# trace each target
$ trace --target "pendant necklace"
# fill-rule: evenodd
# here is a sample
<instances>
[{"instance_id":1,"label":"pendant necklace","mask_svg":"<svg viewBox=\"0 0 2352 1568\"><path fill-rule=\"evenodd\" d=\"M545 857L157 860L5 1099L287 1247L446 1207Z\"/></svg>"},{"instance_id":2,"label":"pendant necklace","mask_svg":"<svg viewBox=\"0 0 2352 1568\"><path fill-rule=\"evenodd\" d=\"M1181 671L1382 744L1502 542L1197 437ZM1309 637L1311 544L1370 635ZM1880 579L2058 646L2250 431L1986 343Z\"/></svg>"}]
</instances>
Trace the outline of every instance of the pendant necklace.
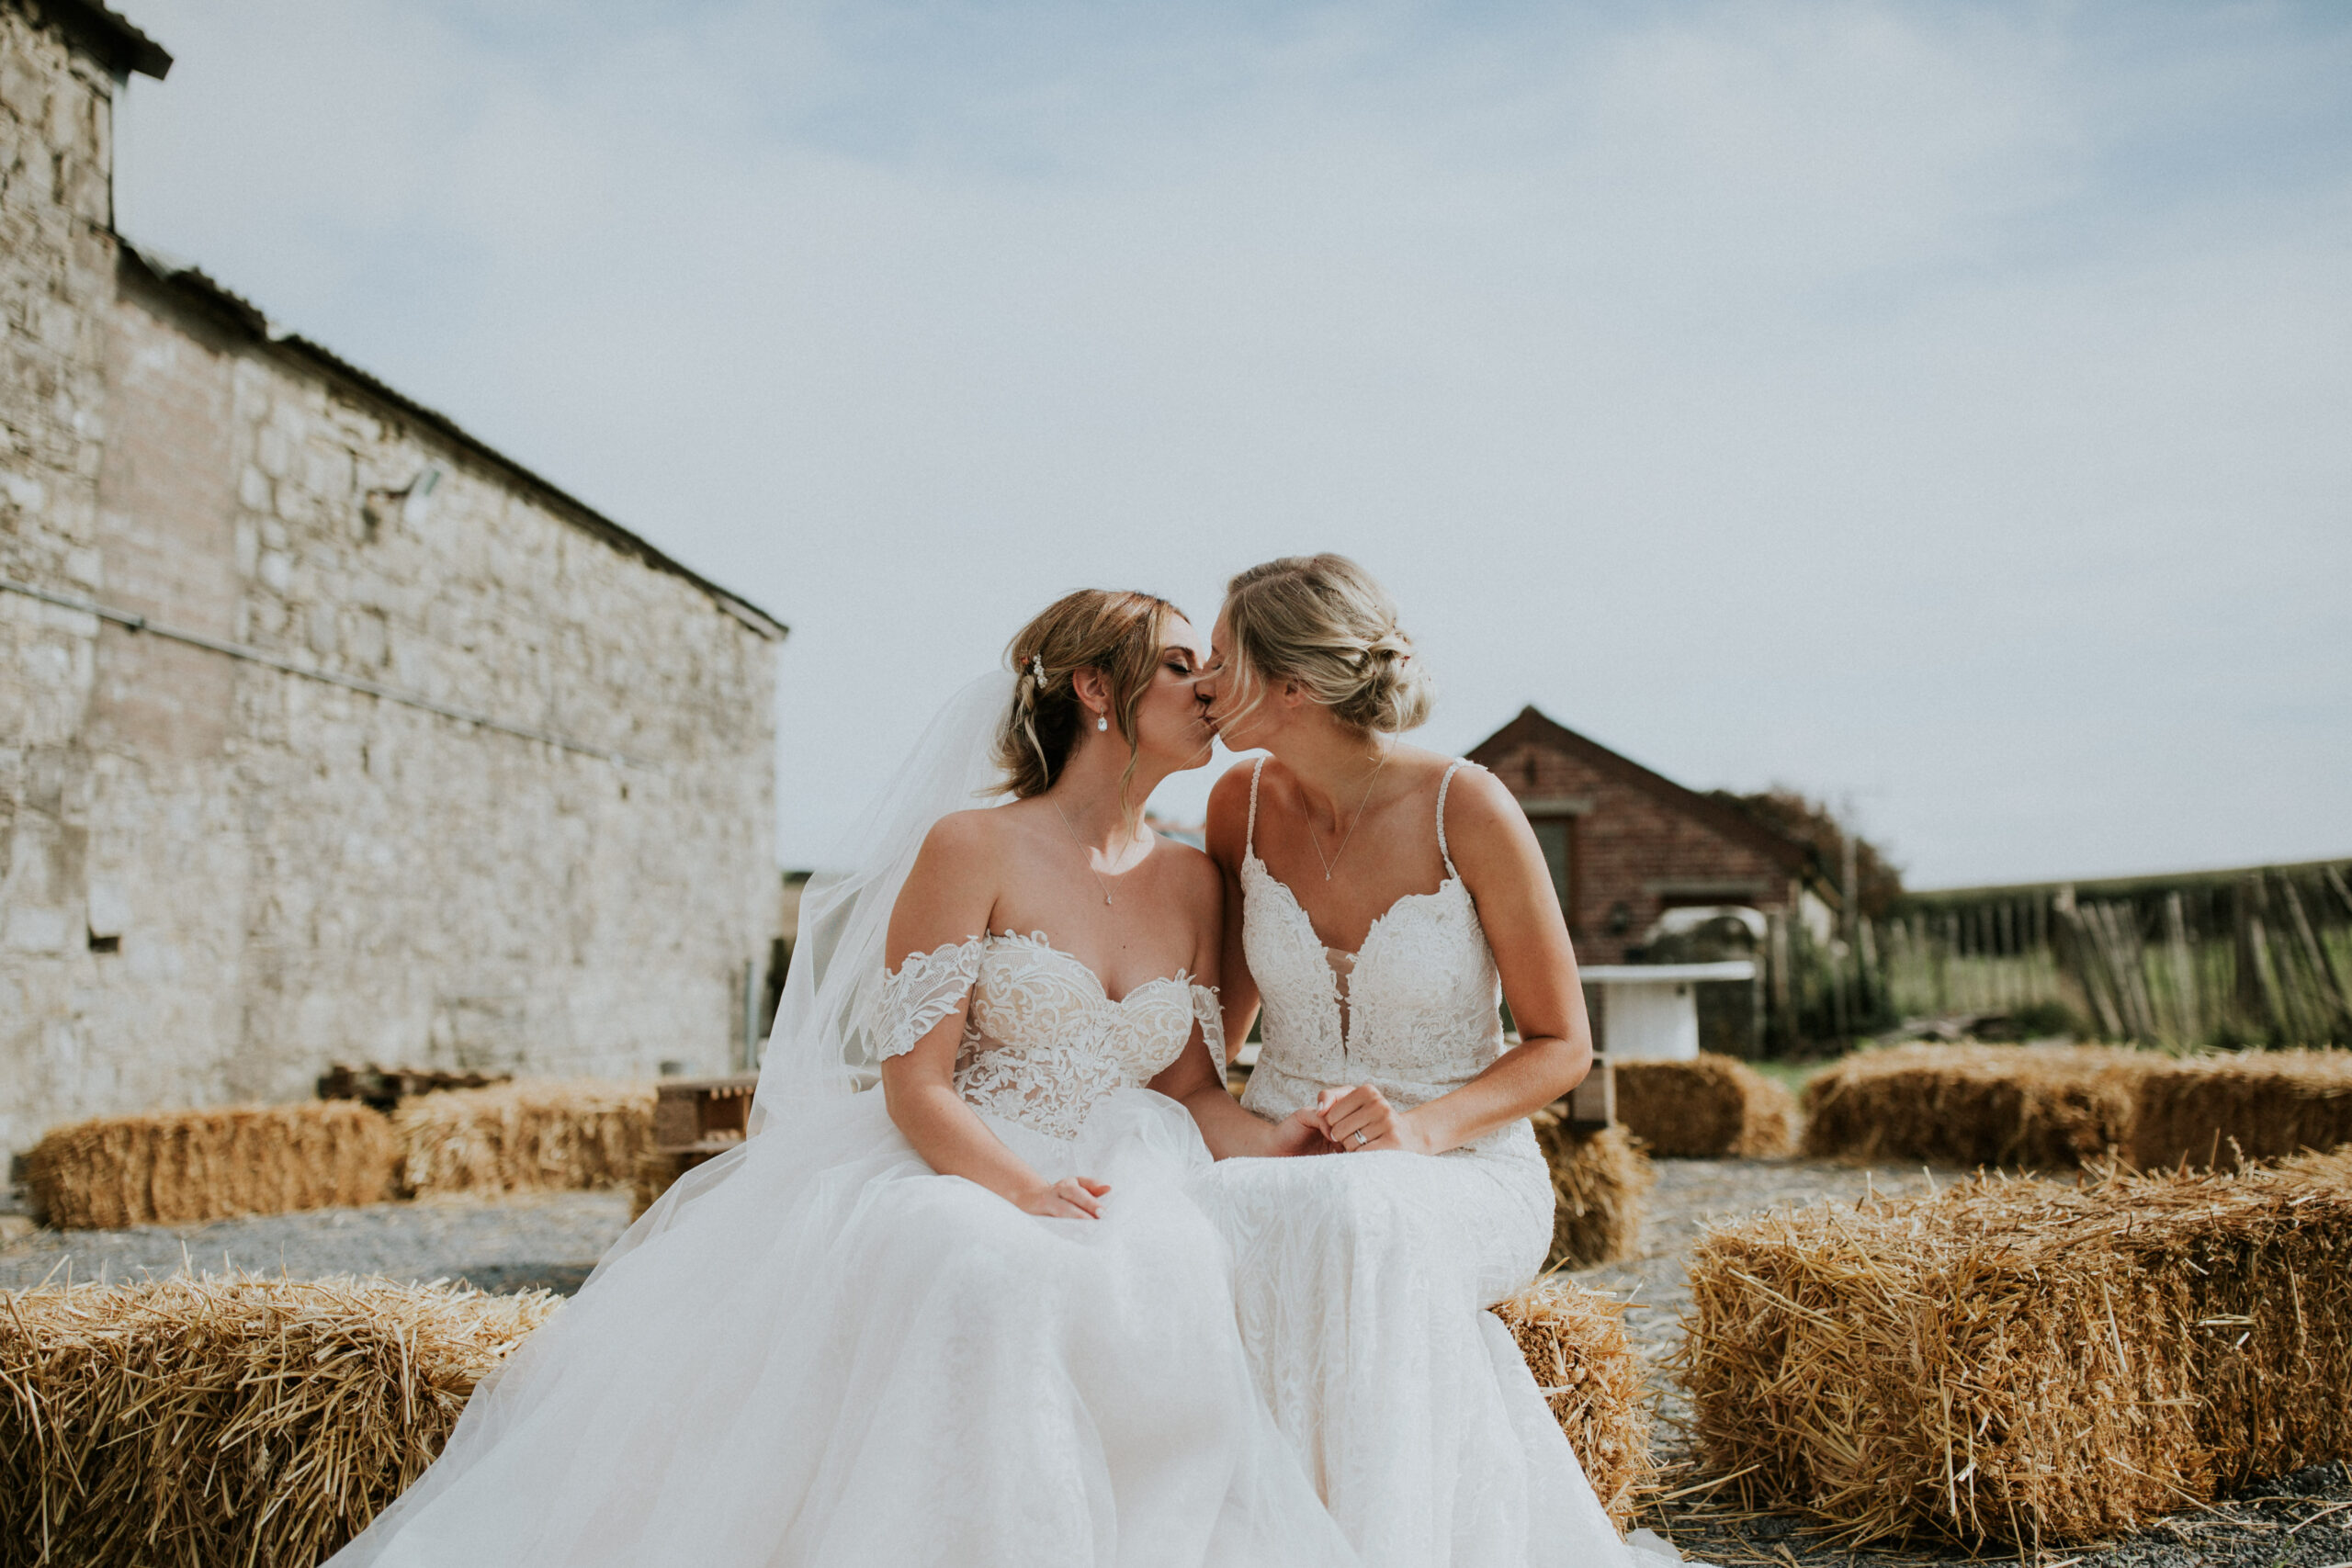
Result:
<instances>
[{"instance_id":1,"label":"pendant necklace","mask_svg":"<svg viewBox=\"0 0 2352 1568\"><path fill-rule=\"evenodd\" d=\"M1383 748L1379 761L1368 781L1353 818L1339 847L1328 860L1324 858L1310 822L1309 840L1324 868L1324 881L1331 881L1337 864L1349 844L1368 804L1370 795L1394 748Z\"/></svg>"},{"instance_id":2,"label":"pendant necklace","mask_svg":"<svg viewBox=\"0 0 2352 1568\"><path fill-rule=\"evenodd\" d=\"M1077 833L1058 802L1055 800L1054 806L1074 844L1080 848L1087 867L1102 893L1104 905L1113 906L1113 899L1107 884L1092 864L1091 852L1085 842Z\"/></svg>"}]
</instances>

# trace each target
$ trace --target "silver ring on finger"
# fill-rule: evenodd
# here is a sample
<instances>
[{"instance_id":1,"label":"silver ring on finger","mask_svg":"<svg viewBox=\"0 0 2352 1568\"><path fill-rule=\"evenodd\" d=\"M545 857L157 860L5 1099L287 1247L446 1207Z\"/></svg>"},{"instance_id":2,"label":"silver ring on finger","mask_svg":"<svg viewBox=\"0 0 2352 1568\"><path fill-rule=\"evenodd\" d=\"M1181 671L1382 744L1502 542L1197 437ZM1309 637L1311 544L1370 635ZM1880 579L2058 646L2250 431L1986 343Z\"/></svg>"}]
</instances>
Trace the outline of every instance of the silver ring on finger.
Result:
<instances>
[{"instance_id":1,"label":"silver ring on finger","mask_svg":"<svg viewBox=\"0 0 2352 1568\"><path fill-rule=\"evenodd\" d=\"M1364 1146L1367 1142L1367 1136L1365 1132L1360 1130L1353 1134L1353 1144L1360 1148Z\"/></svg>"}]
</instances>

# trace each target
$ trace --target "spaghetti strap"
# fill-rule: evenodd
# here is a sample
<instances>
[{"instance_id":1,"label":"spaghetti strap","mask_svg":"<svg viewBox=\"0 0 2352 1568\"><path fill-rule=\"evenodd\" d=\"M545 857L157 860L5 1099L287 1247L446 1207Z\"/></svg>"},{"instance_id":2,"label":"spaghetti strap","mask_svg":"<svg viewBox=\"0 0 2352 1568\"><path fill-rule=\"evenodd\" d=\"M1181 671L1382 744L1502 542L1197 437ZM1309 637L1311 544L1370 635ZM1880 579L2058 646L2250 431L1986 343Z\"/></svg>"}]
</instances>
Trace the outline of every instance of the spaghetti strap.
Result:
<instances>
[{"instance_id":1,"label":"spaghetti strap","mask_svg":"<svg viewBox=\"0 0 2352 1568\"><path fill-rule=\"evenodd\" d=\"M1442 779L1436 811L1437 838L1448 877L1453 878L1458 874L1452 861L1446 840L1444 822L1445 803L1453 776L1465 763L1461 760L1456 760L1450 764Z\"/></svg>"},{"instance_id":2,"label":"spaghetti strap","mask_svg":"<svg viewBox=\"0 0 2352 1568\"><path fill-rule=\"evenodd\" d=\"M1248 818L1245 839L1245 855L1254 859L1254 826L1258 809L1259 785L1266 756L1261 754L1257 760L1253 767L1250 788Z\"/></svg>"}]
</instances>

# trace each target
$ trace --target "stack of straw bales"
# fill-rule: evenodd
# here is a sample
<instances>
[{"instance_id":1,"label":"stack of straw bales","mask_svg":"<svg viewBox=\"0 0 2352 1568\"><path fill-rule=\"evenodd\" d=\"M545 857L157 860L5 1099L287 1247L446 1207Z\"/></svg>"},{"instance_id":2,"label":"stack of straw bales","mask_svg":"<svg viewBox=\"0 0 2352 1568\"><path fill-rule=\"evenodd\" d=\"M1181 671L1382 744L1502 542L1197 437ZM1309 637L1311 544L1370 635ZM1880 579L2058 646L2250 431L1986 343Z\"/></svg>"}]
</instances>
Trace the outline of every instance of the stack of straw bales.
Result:
<instances>
[{"instance_id":1,"label":"stack of straw bales","mask_svg":"<svg viewBox=\"0 0 2352 1568\"><path fill-rule=\"evenodd\" d=\"M1532 1120L1551 1172L1555 1195L1555 1235L1547 1268L1583 1267L1630 1257L1638 1240L1646 1193L1657 1179L1654 1168L1620 1125L1588 1131L1571 1124L1555 1108L1536 1111Z\"/></svg>"},{"instance_id":2,"label":"stack of straw bales","mask_svg":"<svg viewBox=\"0 0 2352 1568\"><path fill-rule=\"evenodd\" d=\"M1624 1303L1548 1276L1492 1309L1510 1330L1601 1504L1622 1533L1654 1474L1644 1401L1644 1369L1623 1325Z\"/></svg>"},{"instance_id":3,"label":"stack of straw bales","mask_svg":"<svg viewBox=\"0 0 2352 1568\"><path fill-rule=\"evenodd\" d=\"M475 1385L560 1305L546 1293L495 1297L458 1287L340 1279L307 1281L232 1278L0 1292L0 1568L70 1562L105 1568L117 1564L314 1563L339 1547L418 1477L444 1446ZM1494 1308L1516 1339L1606 1508L1622 1529L1651 1473L1639 1362L1622 1325L1622 1303L1547 1280Z\"/></svg>"},{"instance_id":4,"label":"stack of straw bales","mask_svg":"<svg viewBox=\"0 0 2352 1568\"><path fill-rule=\"evenodd\" d=\"M2253 1053L2158 1062L2139 1080L2130 1146L2131 1160L2142 1168L2234 1164L2240 1159L2267 1160L2352 1144L2352 1051L2315 1050Z\"/></svg>"},{"instance_id":5,"label":"stack of straw bales","mask_svg":"<svg viewBox=\"0 0 2352 1568\"><path fill-rule=\"evenodd\" d=\"M1933 1198L1770 1214L1708 1235L1690 1264L1694 1303L1677 1374L1690 1391L1702 1463L1741 1481L1747 1501L1812 1513L1856 1542L1918 1535L2036 1547L2125 1532L2247 1481L2352 1453L2352 1153L2226 1174L2113 1175L2078 1187L1980 1178Z\"/></svg>"},{"instance_id":6,"label":"stack of straw bales","mask_svg":"<svg viewBox=\"0 0 2352 1568\"><path fill-rule=\"evenodd\" d=\"M1917 1045L1858 1054L1820 1073L1804 1089L1804 1154L1865 1160L1919 1160L1943 1164L2069 1168L2127 1147L2141 1078L2165 1057L2125 1047L2037 1047L1990 1045Z\"/></svg>"},{"instance_id":7,"label":"stack of straw bales","mask_svg":"<svg viewBox=\"0 0 2352 1568\"><path fill-rule=\"evenodd\" d=\"M1670 1157L1781 1157L1794 1151L1797 1103L1787 1089L1734 1058L1710 1053L1688 1061L1629 1061L1613 1064L1617 1117L1651 1155Z\"/></svg>"},{"instance_id":8,"label":"stack of straw bales","mask_svg":"<svg viewBox=\"0 0 2352 1568\"><path fill-rule=\"evenodd\" d=\"M116 1564L315 1563L344 1542L421 1473L443 1446L475 1383L560 1304L548 1295L487 1296L464 1289L339 1280L300 1281L229 1279L0 1292L0 1568L40 1563Z\"/></svg>"},{"instance_id":9,"label":"stack of straw bales","mask_svg":"<svg viewBox=\"0 0 2352 1568\"><path fill-rule=\"evenodd\" d=\"M399 1181L404 1194L419 1197L599 1188L634 1183L641 1156L650 1152L656 1090L651 1084L587 1080L525 1080L489 1088L433 1093L402 1102L391 1119L402 1152Z\"/></svg>"},{"instance_id":10,"label":"stack of straw bales","mask_svg":"<svg viewBox=\"0 0 2352 1568\"><path fill-rule=\"evenodd\" d=\"M378 1202L389 1199L401 1149L382 1115L353 1101L331 1101L102 1117L54 1129L26 1156L26 1178L34 1207L51 1224L71 1228L111 1228L147 1224L195 1223L239 1215Z\"/></svg>"}]
</instances>

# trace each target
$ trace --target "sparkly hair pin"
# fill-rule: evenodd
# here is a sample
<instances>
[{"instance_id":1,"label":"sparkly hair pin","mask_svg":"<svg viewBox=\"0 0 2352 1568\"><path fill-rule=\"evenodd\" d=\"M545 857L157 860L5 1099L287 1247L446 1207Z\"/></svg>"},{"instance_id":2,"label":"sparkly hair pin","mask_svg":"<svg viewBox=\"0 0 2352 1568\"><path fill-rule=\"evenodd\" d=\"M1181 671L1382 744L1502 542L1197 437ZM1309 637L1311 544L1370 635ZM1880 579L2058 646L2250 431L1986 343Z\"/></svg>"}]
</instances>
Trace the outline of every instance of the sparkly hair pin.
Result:
<instances>
[{"instance_id":1,"label":"sparkly hair pin","mask_svg":"<svg viewBox=\"0 0 2352 1568\"><path fill-rule=\"evenodd\" d=\"M1046 683L1046 672L1040 657L1033 652L1029 664L1029 672L1035 686L1041 691Z\"/></svg>"}]
</instances>

